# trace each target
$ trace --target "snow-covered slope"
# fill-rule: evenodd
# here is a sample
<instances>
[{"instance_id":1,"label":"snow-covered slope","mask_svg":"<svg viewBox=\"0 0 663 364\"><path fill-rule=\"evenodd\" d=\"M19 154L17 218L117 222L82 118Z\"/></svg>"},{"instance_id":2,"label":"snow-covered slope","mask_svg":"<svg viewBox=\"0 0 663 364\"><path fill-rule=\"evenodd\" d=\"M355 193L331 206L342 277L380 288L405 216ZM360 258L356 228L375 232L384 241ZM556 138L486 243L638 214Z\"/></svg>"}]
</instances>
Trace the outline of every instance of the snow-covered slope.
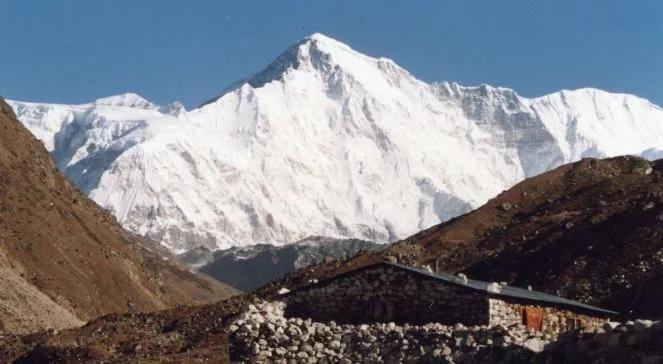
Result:
<instances>
[{"instance_id":1,"label":"snow-covered slope","mask_svg":"<svg viewBox=\"0 0 663 364\"><path fill-rule=\"evenodd\" d=\"M586 89L565 91L534 99L521 98L512 90L487 86L465 87L448 83L428 84L416 79L389 59L367 57L330 38L316 34L291 46L262 72L225 90L220 96L189 112L178 104L161 108L131 93L83 105L53 105L10 102L20 119L53 153L61 169L101 206L111 209L125 227L158 240L177 253L200 245L213 249L261 243L281 244L294 242L311 235L359 238L382 242L392 241L470 210L520 180L582 157L601 157L622 154L660 155L663 144L663 109L635 96Z\"/></svg>"}]
</instances>

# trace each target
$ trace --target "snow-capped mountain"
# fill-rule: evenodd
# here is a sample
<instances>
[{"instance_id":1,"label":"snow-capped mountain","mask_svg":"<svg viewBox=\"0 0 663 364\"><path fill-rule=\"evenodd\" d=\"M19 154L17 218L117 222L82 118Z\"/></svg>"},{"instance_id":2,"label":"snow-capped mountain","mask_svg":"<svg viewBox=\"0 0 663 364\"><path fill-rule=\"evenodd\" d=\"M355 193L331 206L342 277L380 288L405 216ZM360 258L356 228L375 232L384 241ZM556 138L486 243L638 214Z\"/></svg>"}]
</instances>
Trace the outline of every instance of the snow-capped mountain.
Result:
<instances>
[{"instance_id":1,"label":"snow-capped mountain","mask_svg":"<svg viewBox=\"0 0 663 364\"><path fill-rule=\"evenodd\" d=\"M464 87L448 82L428 84L417 79L389 59L367 57L336 41L317 33L292 45L261 73L228 88L219 96L188 112L180 104L162 108L132 93L81 105L60 105L10 102L20 119L52 152L60 168L95 201L112 211L126 228L155 239L177 253L200 245L212 249L261 243L288 244L311 235L358 238L382 242L393 241L470 210L524 178L581 158L634 154L652 158L663 154L663 109L635 96L590 89L564 91L533 99L524 98L509 89L486 86Z\"/></svg>"}]
</instances>

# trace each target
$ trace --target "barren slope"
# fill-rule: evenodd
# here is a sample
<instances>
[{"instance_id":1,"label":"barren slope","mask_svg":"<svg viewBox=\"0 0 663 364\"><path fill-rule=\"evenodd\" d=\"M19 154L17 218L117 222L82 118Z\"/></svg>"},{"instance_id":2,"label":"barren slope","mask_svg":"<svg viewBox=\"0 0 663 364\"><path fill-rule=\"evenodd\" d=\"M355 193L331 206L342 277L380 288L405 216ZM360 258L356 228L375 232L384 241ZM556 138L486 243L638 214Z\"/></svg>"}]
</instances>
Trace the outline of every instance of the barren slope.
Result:
<instances>
[{"instance_id":1,"label":"barren slope","mask_svg":"<svg viewBox=\"0 0 663 364\"><path fill-rule=\"evenodd\" d=\"M10 107L0 98L0 331L24 332L47 328L58 328L78 325L89 319L112 312L140 311L162 309L178 304L200 304L215 301L230 296L233 290L205 276L192 273L183 266L146 248L141 240L121 229L114 218L74 188L56 168L47 151L16 119Z\"/></svg>"},{"instance_id":2,"label":"barren slope","mask_svg":"<svg viewBox=\"0 0 663 364\"><path fill-rule=\"evenodd\" d=\"M494 281L504 281L520 286L531 285L535 289L617 310L627 314L654 316L663 316L663 296L660 287L663 282L663 161L650 162L636 157L619 157L605 160L586 159L531 178L502 193L477 210L426 230L395 244L383 252L362 254L348 261L329 263L301 270L263 289L262 294L268 294L285 285L289 288L305 283L311 278L321 278L377 261L391 254L402 262L452 272L464 272L473 278Z\"/></svg>"}]
</instances>

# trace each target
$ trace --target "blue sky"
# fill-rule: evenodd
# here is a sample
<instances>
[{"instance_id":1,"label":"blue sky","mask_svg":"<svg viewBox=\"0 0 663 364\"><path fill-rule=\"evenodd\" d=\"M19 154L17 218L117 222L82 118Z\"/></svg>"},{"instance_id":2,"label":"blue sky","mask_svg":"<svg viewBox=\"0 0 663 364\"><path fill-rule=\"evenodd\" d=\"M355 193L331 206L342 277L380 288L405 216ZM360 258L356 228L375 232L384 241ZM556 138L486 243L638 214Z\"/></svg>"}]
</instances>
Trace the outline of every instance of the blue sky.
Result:
<instances>
[{"instance_id":1,"label":"blue sky","mask_svg":"<svg viewBox=\"0 0 663 364\"><path fill-rule=\"evenodd\" d=\"M80 103L127 91L136 92L159 104L181 99L189 108L208 99L231 83L259 71L289 45L313 32L320 32L344 42L366 54L391 58L419 78L428 81L455 81L465 85L489 84L513 88L524 96L537 96L564 88L597 87L611 91L634 93L663 106L663 1L558 0L488 1L393 1L387 0L275 1L63 0L0 0L0 94L11 99L68 103Z\"/></svg>"}]
</instances>

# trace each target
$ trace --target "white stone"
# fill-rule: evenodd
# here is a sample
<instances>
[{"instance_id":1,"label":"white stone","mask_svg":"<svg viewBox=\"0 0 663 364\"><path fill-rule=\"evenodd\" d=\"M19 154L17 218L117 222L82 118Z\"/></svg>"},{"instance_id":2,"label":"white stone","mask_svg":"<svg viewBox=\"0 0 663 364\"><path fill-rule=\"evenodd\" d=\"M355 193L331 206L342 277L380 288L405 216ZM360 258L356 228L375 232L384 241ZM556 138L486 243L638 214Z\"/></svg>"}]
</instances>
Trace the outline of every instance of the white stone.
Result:
<instances>
[{"instance_id":1,"label":"white stone","mask_svg":"<svg viewBox=\"0 0 663 364\"><path fill-rule=\"evenodd\" d=\"M491 282L487 287L486 290L491 293L499 294L500 293L502 288L499 283L495 282Z\"/></svg>"},{"instance_id":2,"label":"white stone","mask_svg":"<svg viewBox=\"0 0 663 364\"><path fill-rule=\"evenodd\" d=\"M545 346L547 342L538 338L532 338L523 342L523 347L527 348L527 349L536 353L539 353L543 351Z\"/></svg>"},{"instance_id":3,"label":"white stone","mask_svg":"<svg viewBox=\"0 0 663 364\"><path fill-rule=\"evenodd\" d=\"M638 331L643 331L653 325L653 321L652 320L638 319L639 320L635 320L635 330Z\"/></svg>"},{"instance_id":4,"label":"white stone","mask_svg":"<svg viewBox=\"0 0 663 364\"><path fill-rule=\"evenodd\" d=\"M605 322L602 327L605 332L610 332L620 325L620 323L618 322Z\"/></svg>"}]
</instances>

